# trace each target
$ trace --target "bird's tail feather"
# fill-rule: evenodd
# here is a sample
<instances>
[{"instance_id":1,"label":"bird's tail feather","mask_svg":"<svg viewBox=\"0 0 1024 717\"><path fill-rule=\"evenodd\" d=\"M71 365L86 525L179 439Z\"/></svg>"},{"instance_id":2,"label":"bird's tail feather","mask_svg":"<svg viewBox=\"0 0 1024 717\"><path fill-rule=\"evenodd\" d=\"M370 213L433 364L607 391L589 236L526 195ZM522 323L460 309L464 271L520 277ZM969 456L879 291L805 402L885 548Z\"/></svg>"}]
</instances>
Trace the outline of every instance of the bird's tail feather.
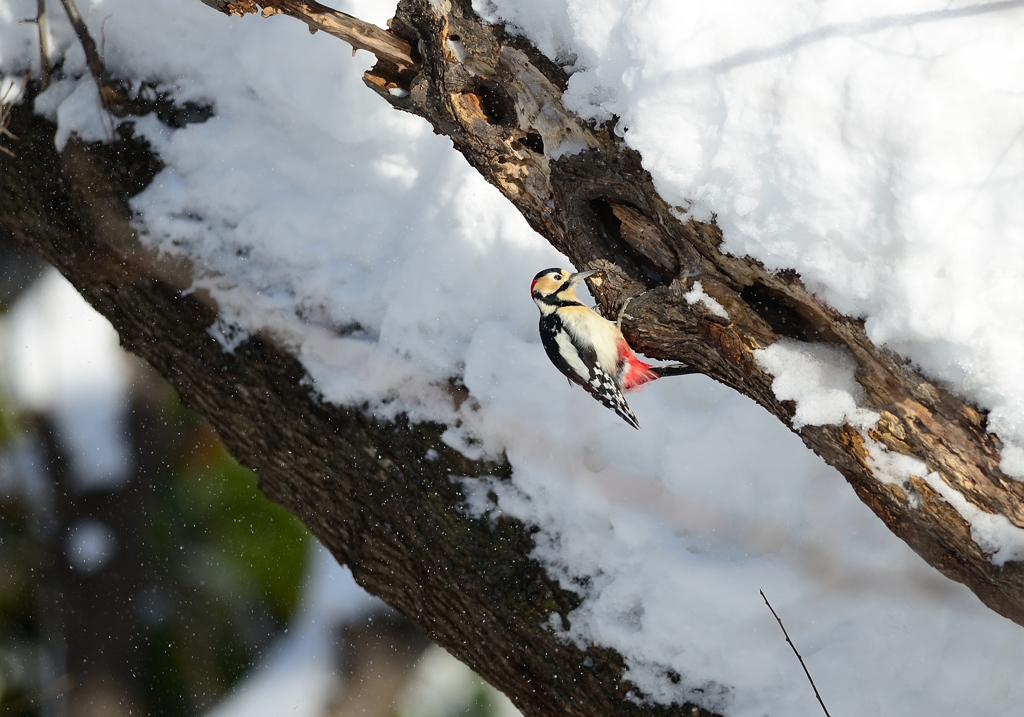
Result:
<instances>
[{"instance_id":1,"label":"bird's tail feather","mask_svg":"<svg viewBox=\"0 0 1024 717\"><path fill-rule=\"evenodd\" d=\"M700 373L699 369L683 364L667 364L669 365L651 366L649 370L656 374L659 378L669 376L686 375Z\"/></svg>"}]
</instances>

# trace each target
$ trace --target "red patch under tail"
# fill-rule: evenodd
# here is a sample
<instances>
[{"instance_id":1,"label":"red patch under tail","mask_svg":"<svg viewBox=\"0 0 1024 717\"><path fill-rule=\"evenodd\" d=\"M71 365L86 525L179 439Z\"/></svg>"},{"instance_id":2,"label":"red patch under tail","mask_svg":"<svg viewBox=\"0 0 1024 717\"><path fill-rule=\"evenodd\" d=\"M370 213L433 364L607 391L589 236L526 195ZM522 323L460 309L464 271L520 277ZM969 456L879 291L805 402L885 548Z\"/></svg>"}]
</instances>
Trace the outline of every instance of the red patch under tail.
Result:
<instances>
[{"instance_id":1,"label":"red patch under tail","mask_svg":"<svg viewBox=\"0 0 1024 717\"><path fill-rule=\"evenodd\" d=\"M619 356L624 365L622 371L621 383L623 390L631 390L660 377L657 373L651 370L651 366L640 360L624 342L619 347Z\"/></svg>"}]
</instances>

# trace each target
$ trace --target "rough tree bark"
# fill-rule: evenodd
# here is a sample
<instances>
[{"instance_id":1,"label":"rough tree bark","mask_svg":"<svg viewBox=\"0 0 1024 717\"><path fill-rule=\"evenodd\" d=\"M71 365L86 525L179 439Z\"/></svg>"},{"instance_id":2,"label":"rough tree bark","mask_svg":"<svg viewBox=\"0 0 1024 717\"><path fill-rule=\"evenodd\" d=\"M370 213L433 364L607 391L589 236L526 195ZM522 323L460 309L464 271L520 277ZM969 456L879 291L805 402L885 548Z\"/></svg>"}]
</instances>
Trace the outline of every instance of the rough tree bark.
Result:
<instances>
[{"instance_id":1,"label":"rough tree bark","mask_svg":"<svg viewBox=\"0 0 1024 717\"><path fill-rule=\"evenodd\" d=\"M605 269L605 281L591 289L608 313L633 296L625 332L633 346L651 357L684 362L753 399L792 428L794 404L777 399L753 352L785 337L844 346L854 355L867 406L882 414L876 428L863 433L848 426L806 426L796 431L809 447L838 469L887 526L944 574L967 585L993 610L1024 625L1024 573L1019 562L996 567L973 539L969 523L921 476L897 486L878 475L867 453L867 440L916 458L978 508L1024 528L1023 487L999 471L998 440L986 430L985 413L917 373L898 356L870 344L860 322L839 314L812 296L793 273L772 274L755 261L720 253L721 233L714 224L683 220L657 193L639 158L607 127L593 127L579 120L560 103L568 77L527 42L479 21L466 0L401 0L389 31L373 30L310 0L202 0L227 14L286 14L376 52L379 62L366 76L367 85L396 108L424 117L524 214L533 227L581 267ZM528 714L707 714L700 706L655 707L624 699L634 687L622 680L623 660L611 651L562 644L543 627L552 611L567 619L578 598L556 586L529 557L531 528L505 518L494 525L459 513L460 487L448 475L508 475L509 465L472 462L441 443L442 425L381 423L357 410L323 405L300 384L303 372L297 361L266 338L252 338L229 356L207 333L217 308L182 289L188 285L189 267L166 264L138 248L124 200L159 169L137 143L125 138L103 148L72 142L60 157L52 149L52 126L21 111L16 120L20 155L5 176L0 230L38 249L116 326L126 347L145 358L174 384L184 401L209 417L234 455L258 472L263 492L293 510L371 592L380 595L507 694ZM683 298L696 281L729 312L726 320ZM567 142L584 150L552 159L553 150ZM441 455L436 462L419 460L431 448Z\"/></svg>"}]
</instances>

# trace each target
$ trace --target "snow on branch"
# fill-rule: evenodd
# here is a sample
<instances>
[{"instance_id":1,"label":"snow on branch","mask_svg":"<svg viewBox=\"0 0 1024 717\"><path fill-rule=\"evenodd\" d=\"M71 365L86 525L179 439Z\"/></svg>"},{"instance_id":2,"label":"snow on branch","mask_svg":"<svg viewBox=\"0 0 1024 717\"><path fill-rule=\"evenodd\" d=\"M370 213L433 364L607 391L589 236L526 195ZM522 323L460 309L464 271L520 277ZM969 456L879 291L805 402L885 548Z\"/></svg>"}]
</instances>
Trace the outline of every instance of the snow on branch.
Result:
<instances>
[{"instance_id":1,"label":"snow on branch","mask_svg":"<svg viewBox=\"0 0 1024 717\"><path fill-rule=\"evenodd\" d=\"M1024 625L1024 571L1019 563L993 560L993 545L974 539L985 531L971 524L933 487L939 479L982 512L1004 515L1010 525L1024 529L1024 485L1003 473L998 441L987 428L985 413L918 372L892 352L872 344L859 320L842 315L808 290L794 272L771 272L757 261L721 252L722 232L713 220L701 221L662 199L636 152L624 144L611 127L585 122L560 102L569 76L526 41L480 21L468 2L432 3L422 0L402 0L392 24L417 37L422 59L414 75L397 75L389 61L366 73L366 83L397 108L426 118L439 133L447 135L475 168L513 203L533 227L580 268L602 268L607 279L593 292L608 316L632 296L631 313L638 318L623 328L632 345L650 357L687 363L758 402L796 432L809 447L844 474L860 496L891 529L944 574L968 585L988 606ZM758 359L757 353L781 340L824 343L848 352L858 395L854 422L808 422L798 403L776 393L776 378ZM928 480L916 474L896 482L871 458L881 450L910 458L926 467ZM861 418L871 415L878 419L868 427ZM702 301L691 302L699 286Z\"/></svg>"}]
</instances>

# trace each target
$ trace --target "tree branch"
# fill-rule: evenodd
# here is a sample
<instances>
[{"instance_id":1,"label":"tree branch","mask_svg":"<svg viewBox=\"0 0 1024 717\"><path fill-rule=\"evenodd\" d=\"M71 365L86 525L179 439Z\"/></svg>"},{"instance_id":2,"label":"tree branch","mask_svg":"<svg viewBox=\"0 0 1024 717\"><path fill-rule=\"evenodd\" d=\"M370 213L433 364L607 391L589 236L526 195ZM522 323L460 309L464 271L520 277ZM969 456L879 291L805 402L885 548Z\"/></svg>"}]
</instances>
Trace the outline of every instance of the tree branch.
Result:
<instances>
[{"instance_id":1,"label":"tree branch","mask_svg":"<svg viewBox=\"0 0 1024 717\"><path fill-rule=\"evenodd\" d=\"M202 0L207 4L229 15L241 16L258 12L261 6L263 18L279 14L289 15L306 23L311 32L324 31L350 44L354 50L362 49L373 53L379 60L393 65L400 70L414 69L417 64L413 56L413 50L410 43L391 32L342 12L332 9L313 0Z\"/></svg>"},{"instance_id":2,"label":"tree branch","mask_svg":"<svg viewBox=\"0 0 1024 717\"><path fill-rule=\"evenodd\" d=\"M750 258L728 256L720 251L721 232L715 224L686 219L660 197L638 156L607 127L590 127L561 104L567 76L526 41L480 22L467 0L438 4L420 0L401 0L392 26L417 37L422 59L419 73L409 81L382 64L366 74L366 84L397 108L424 117L521 211L532 227L581 268L604 268L605 282L591 289L608 316L628 297L641 296L629 306L635 320L624 328L632 347L654 358L684 362L754 400L793 429L795 403L778 399L772 390L773 376L760 367L755 352L786 338L848 348L857 366L856 379L864 390L866 406L881 416L868 431L850 426L805 426L794 430L813 451L844 474L860 498L900 537L943 574L968 586L993 610L1024 625L1024 566L1016 561L997 566L973 538L969 522L941 493L951 488L981 512L1005 516L1011 525L1024 529L1024 485L1000 471L999 441L987 428L984 412L912 369L900 356L871 344L860 321L843 316L813 296L793 272L772 273ZM925 467L921 474L894 479L870 455L885 451L919 460ZM699 302L691 305L684 298L699 280L702 289L728 311L726 320ZM552 159L559 146L574 149Z\"/></svg>"},{"instance_id":3,"label":"tree branch","mask_svg":"<svg viewBox=\"0 0 1024 717\"><path fill-rule=\"evenodd\" d=\"M51 77L51 69L49 63L49 51L48 18L46 9L45 0L37 0L37 15L35 21L38 33L41 71L41 76L40 91L46 90L50 83Z\"/></svg>"},{"instance_id":4,"label":"tree branch","mask_svg":"<svg viewBox=\"0 0 1024 717\"><path fill-rule=\"evenodd\" d=\"M96 44L91 35L73 0L61 0L73 28L85 54L87 67L99 86L102 95L103 91L108 79L106 69L97 49Z\"/></svg>"},{"instance_id":5,"label":"tree branch","mask_svg":"<svg viewBox=\"0 0 1024 717\"><path fill-rule=\"evenodd\" d=\"M142 143L122 137L110 144L87 145L72 136L62 154L55 152L53 123L31 113L31 101L14 107L13 127L22 138L17 159L0 187L0 237L30 245L55 265L117 330L125 347L145 359L172 383L185 403L209 419L234 457L257 472L261 491L296 514L341 563L349 565L358 583L404 613L433 639L505 692L527 716L535 716L712 717L712 713L694 704L666 707L626 699L639 690L621 677L627 669L621 655L596 645L585 649L564 642L548 627L552 613L566 619L579 603L579 596L560 587L530 555L534 545L531 527L507 518L472 518L465 513L462 484L449 476L509 478L508 462L472 461L440 440L447 425L380 421L358 409L324 404L310 391L300 362L266 337L251 337L228 354L208 331L217 319L217 309L191 287L191 267L146 250L137 241L126 197L142 189L162 167Z\"/></svg>"},{"instance_id":6,"label":"tree branch","mask_svg":"<svg viewBox=\"0 0 1024 717\"><path fill-rule=\"evenodd\" d=\"M826 717L831 717L824 702L802 657L792 641L782 621L761 589L760 594L784 634L785 640L789 645L797 658L803 670Z\"/></svg>"}]
</instances>

